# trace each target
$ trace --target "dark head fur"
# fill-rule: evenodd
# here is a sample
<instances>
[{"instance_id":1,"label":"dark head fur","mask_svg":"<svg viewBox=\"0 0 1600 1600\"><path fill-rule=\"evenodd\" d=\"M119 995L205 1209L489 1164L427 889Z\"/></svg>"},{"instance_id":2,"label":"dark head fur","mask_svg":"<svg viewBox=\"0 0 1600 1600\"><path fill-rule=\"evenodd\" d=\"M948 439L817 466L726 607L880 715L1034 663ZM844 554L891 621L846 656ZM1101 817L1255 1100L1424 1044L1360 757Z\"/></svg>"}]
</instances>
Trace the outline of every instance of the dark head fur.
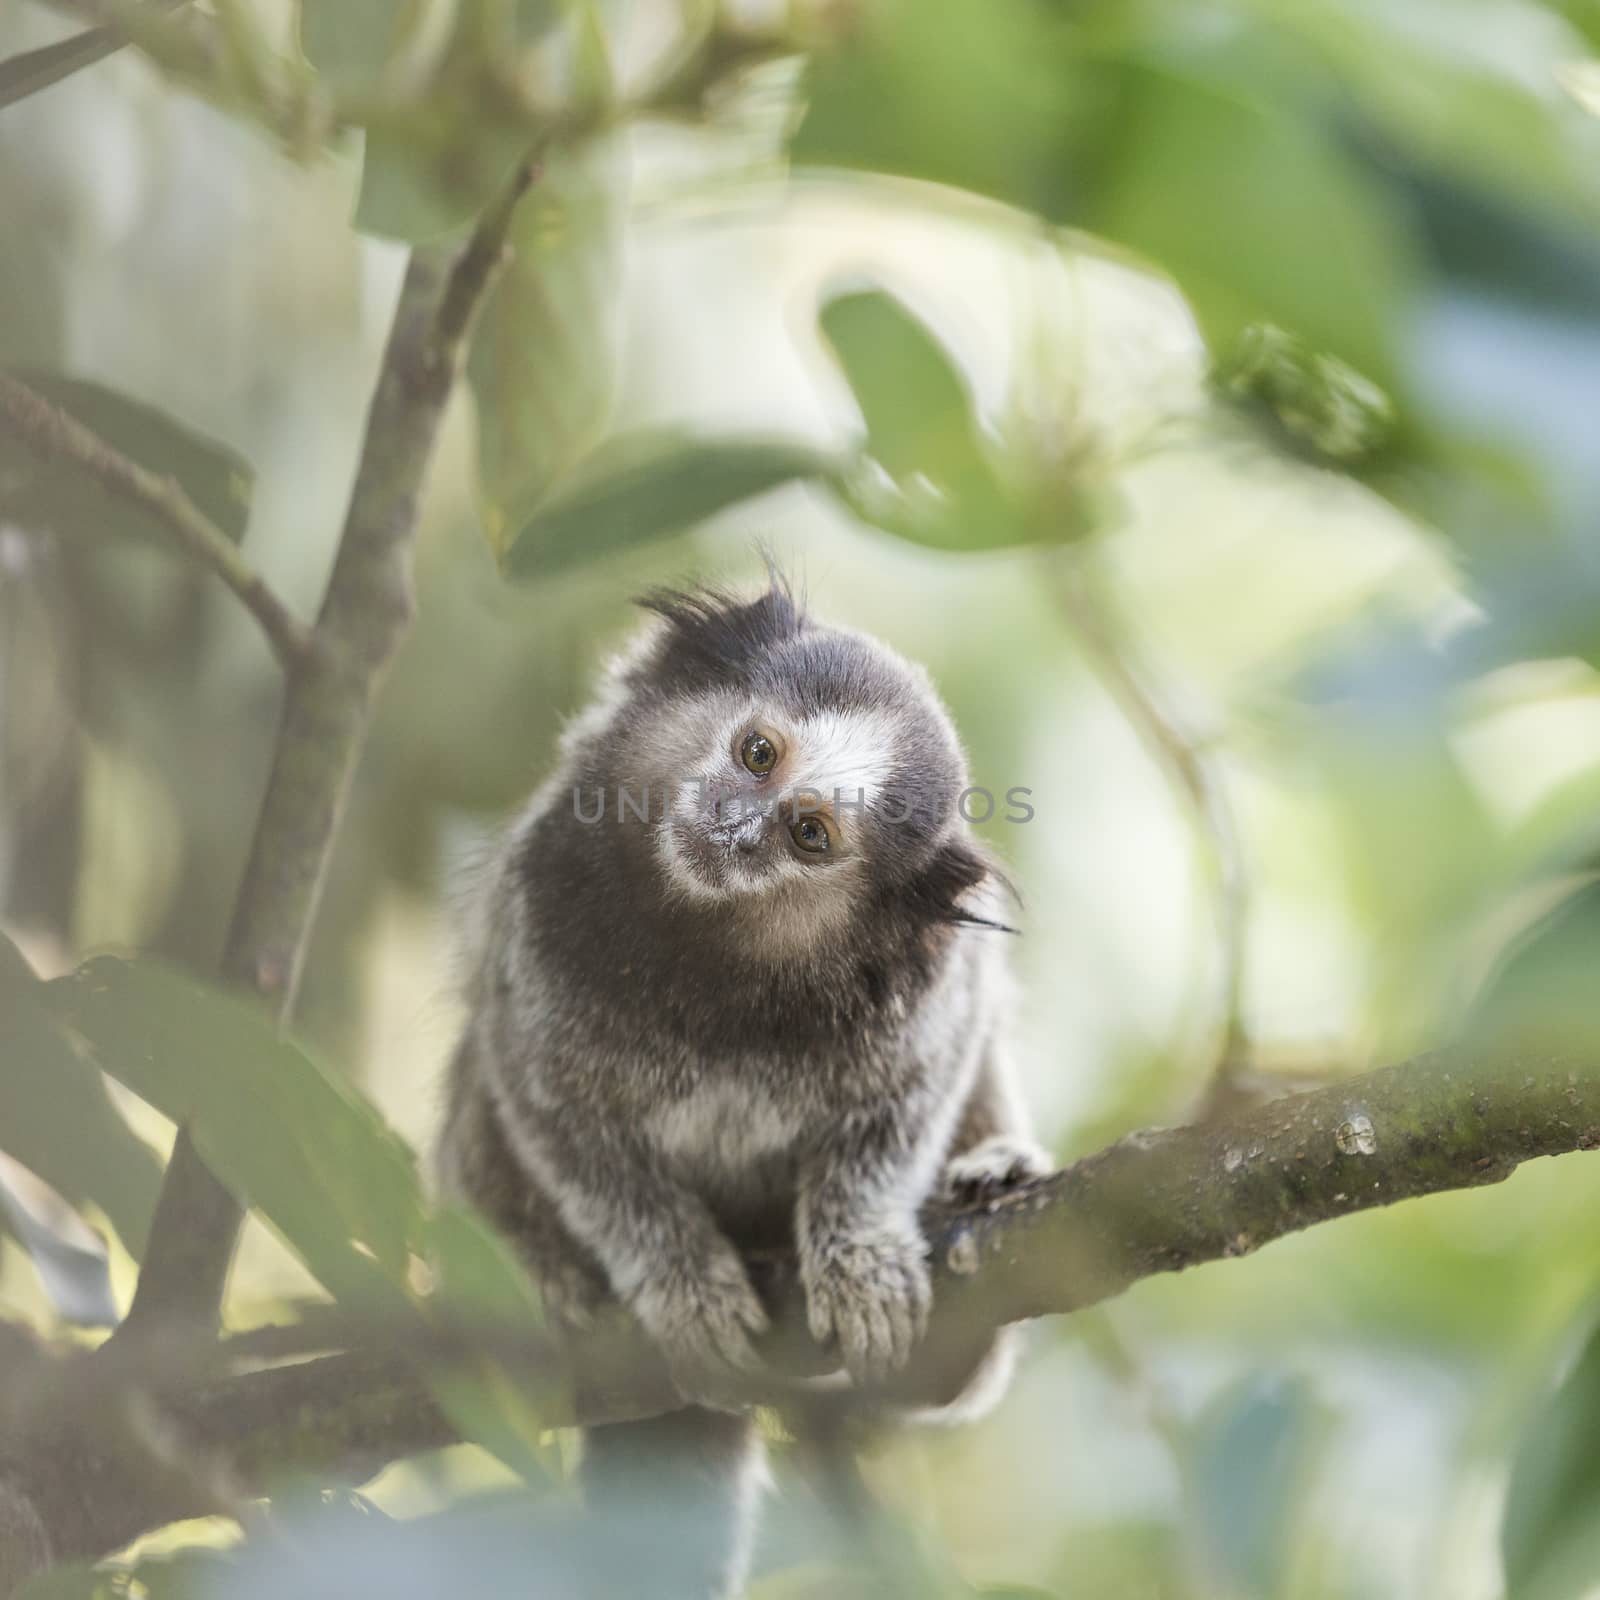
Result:
<instances>
[{"instance_id":1,"label":"dark head fur","mask_svg":"<svg viewBox=\"0 0 1600 1600\"><path fill-rule=\"evenodd\" d=\"M685 994L699 984L747 984L840 1020L926 979L959 929L1003 927L986 913L992 865L956 811L967 770L953 729L926 675L871 638L815 622L778 578L752 600L711 589L652 592L640 602L661 621L616 668L600 707L579 722L567 742L565 772L521 846L546 950L581 982L618 967L627 979ZM832 841L820 859L795 849L791 823L814 799ZM753 730L769 736L782 755L777 771L754 776L740 765L740 748Z\"/></svg>"}]
</instances>

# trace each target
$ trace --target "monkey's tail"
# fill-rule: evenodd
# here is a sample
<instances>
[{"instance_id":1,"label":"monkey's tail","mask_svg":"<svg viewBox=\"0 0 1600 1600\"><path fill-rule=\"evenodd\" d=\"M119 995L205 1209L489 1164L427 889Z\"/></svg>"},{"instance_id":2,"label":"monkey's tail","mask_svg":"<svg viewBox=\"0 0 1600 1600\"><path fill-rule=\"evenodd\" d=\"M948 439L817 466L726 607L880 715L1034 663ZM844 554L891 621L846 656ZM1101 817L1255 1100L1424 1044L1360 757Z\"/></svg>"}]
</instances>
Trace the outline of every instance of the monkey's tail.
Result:
<instances>
[{"instance_id":1,"label":"monkey's tail","mask_svg":"<svg viewBox=\"0 0 1600 1600\"><path fill-rule=\"evenodd\" d=\"M595 1595L657 1597L661 1600L729 1600L743 1591L754 1543L758 1496L765 1481L764 1449L753 1419L693 1406L645 1420L596 1427L586 1431L580 1469L596 1573L602 1580Z\"/></svg>"}]
</instances>

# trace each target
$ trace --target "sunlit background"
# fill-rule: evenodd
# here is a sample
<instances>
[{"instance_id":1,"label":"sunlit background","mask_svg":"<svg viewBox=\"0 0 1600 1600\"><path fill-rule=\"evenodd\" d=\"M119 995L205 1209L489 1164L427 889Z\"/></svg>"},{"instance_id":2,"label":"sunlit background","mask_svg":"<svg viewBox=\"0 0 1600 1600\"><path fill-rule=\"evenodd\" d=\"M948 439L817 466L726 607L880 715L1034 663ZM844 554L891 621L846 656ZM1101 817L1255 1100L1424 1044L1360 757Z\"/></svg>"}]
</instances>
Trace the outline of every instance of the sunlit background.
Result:
<instances>
[{"instance_id":1,"label":"sunlit background","mask_svg":"<svg viewBox=\"0 0 1600 1600\"><path fill-rule=\"evenodd\" d=\"M823 617L869 630L930 668L960 727L978 785L1031 790L1032 820L984 827L1023 891L1018 1049L1040 1130L1062 1159L1265 1091L1321 1084L1528 1015L1595 1038L1600 822L1600 450L1600 12L1579 0L1228 0L1112 6L900 3L816 7L824 66L766 65L699 120L643 121L552 168L565 192L541 289L493 325L495 375L455 397L423 510L417 623L385 690L310 960L299 1033L426 1149L460 1009L452 988L459 866L537 781L650 583L706 577L757 582L765 547ZM1600 1171L1580 1158L1533 1164L1505 1184L1342 1220L1242 1259L1144 1283L1099 1310L1038 1325L1008 1401L979 1426L900 1437L865 1463L883 1504L969 1582L1076 1595L1500 1600L1503 1502L1524 1434L1588 1333L1600 1277ZM303 614L313 614L330 562L405 248L350 226L363 171L359 137L299 162L266 132L173 86L131 50L0 112L0 363L104 384L230 447L255 470L244 550ZM271 750L279 675L252 623L201 575L104 527L40 528L19 520L0 487L0 915L38 972L53 976L94 951L160 951L204 971L215 963ZM880 290L965 385L981 457L1027 501L1026 528L999 532L911 452L734 502L684 532L566 546L508 579L496 565L550 482L581 483L593 450L659 430L787 441L841 461L888 435L870 381L818 314ZM487 1456L468 1446L390 1470L365 1492L393 1515L421 1515L506 1480ZM230 1288L229 1321L244 1327L315 1287L289 1250L253 1220ZM53 1328L61 1314L17 1237L0 1239L0 1313ZM1356 413L1356 443L1284 389L1324 349L1345 363L1323 400ZM673 7L604 7L619 59L649 61ZM49 43L79 24L21 0L0 18L0 52ZM814 1593L777 1515L762 1595ZM1049 27L1072 71L1018 78L1030 29ZM92 1207L125 1306L136 1267ZM286 48L299 6L262 1L261 20ZM1263 368L1248 365L1261 325L1290 326ZM171 1128L130 1102L135 1127L164 1150ZM8 1164L12 1207L49 1200Z\"/></svg>"}]
</instances>

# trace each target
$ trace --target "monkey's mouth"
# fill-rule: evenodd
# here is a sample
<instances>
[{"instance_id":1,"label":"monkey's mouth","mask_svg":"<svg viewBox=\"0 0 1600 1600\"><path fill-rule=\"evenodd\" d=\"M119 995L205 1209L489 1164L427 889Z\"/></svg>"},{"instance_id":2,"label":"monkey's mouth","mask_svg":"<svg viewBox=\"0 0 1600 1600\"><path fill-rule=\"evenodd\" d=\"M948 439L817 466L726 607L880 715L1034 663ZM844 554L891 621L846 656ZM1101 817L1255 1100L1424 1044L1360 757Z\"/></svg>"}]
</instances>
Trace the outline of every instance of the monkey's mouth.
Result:
<instances>
[{"instance_id":1,"label":"monkey's mouth","mask_svg":"<svg viewBox=\"0 0 1600 1600\"><path fill-rule=\"evenodd\" d=\"M770 819L758 813L748 813L732 816L703 815L695 817L675 816L668 821L668 846L681 868L708 891L732 892L755 889L769 876L762 850L770 835Z\"/></svg>"}]
</instances>

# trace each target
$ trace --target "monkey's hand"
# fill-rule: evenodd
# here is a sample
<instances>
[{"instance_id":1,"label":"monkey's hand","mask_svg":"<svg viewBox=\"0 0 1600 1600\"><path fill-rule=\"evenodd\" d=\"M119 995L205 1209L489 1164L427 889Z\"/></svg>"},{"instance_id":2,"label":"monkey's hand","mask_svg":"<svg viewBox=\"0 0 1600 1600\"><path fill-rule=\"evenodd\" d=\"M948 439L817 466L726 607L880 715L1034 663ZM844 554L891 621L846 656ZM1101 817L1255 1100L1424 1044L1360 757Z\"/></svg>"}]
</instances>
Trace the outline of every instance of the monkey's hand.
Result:
<instances>
[{"instance_id":1,"label":"monkey's hand","mask_svg":"<svg viewBox=\"0 0 1600 1600\"><path fill-rule=\"evenodd\" d=\"M693 1252L661 1261L628 1299L635 1316L662 1350L675 1386L685 1399L726 1408L733 1375L758 1371L761 1365L750 1338L767 1330L768 1319L742 1262L730 1243L718 1236Z\"/></svg>"},{"instance_id":2,"label":"monkey's hand","mask_svg":"<svg viewBox=\"0 0 1600 1600\"><path fill-rule=\"evenodd\" d=\"M736 1371L760 1369L750 1335L764 1331L769 1321L737 1253L701 1200L665 1173L653 1152L620 1117L597 1114L581 1100L562 1101L558 1119L547 1105L534 1102L526 1115L506 1120L513 1148L543 1192L555 1198L563 1224L593 1255L611 1288L662 1351L677 1386L686 1399L727 1406Z\"/></svg>"},{"instance_id":3,"label":"monkey's hand","mask_svg":"<svg viewBox=\"0 0 1600 1600\"><path fill-rule=\"evenodd\" d=\"M942 1181L945 1198L959 1204L981 1203L995 1198L1031 1180L1049 1174L1054 1168L1047 1151L1023 1135L1003 1133L993 1135L951 1158L945 1168Z\"/></svg>"},{"instance_id":4,"label":"monkey's hand","mask_svg":"<svg viewBox=\"0 0 1600 1600\"><path fill-rule=\"evenodd\" d=\"M879 1382L904 1363L925 1330L931 1303L931 1286L925 1244L914 1223L811 1239L802 1244L800 1265L807 1298L809 1332L820 1342L836 1341L848 1373L858 1382Z\"/></svg>"}]
</instances>

